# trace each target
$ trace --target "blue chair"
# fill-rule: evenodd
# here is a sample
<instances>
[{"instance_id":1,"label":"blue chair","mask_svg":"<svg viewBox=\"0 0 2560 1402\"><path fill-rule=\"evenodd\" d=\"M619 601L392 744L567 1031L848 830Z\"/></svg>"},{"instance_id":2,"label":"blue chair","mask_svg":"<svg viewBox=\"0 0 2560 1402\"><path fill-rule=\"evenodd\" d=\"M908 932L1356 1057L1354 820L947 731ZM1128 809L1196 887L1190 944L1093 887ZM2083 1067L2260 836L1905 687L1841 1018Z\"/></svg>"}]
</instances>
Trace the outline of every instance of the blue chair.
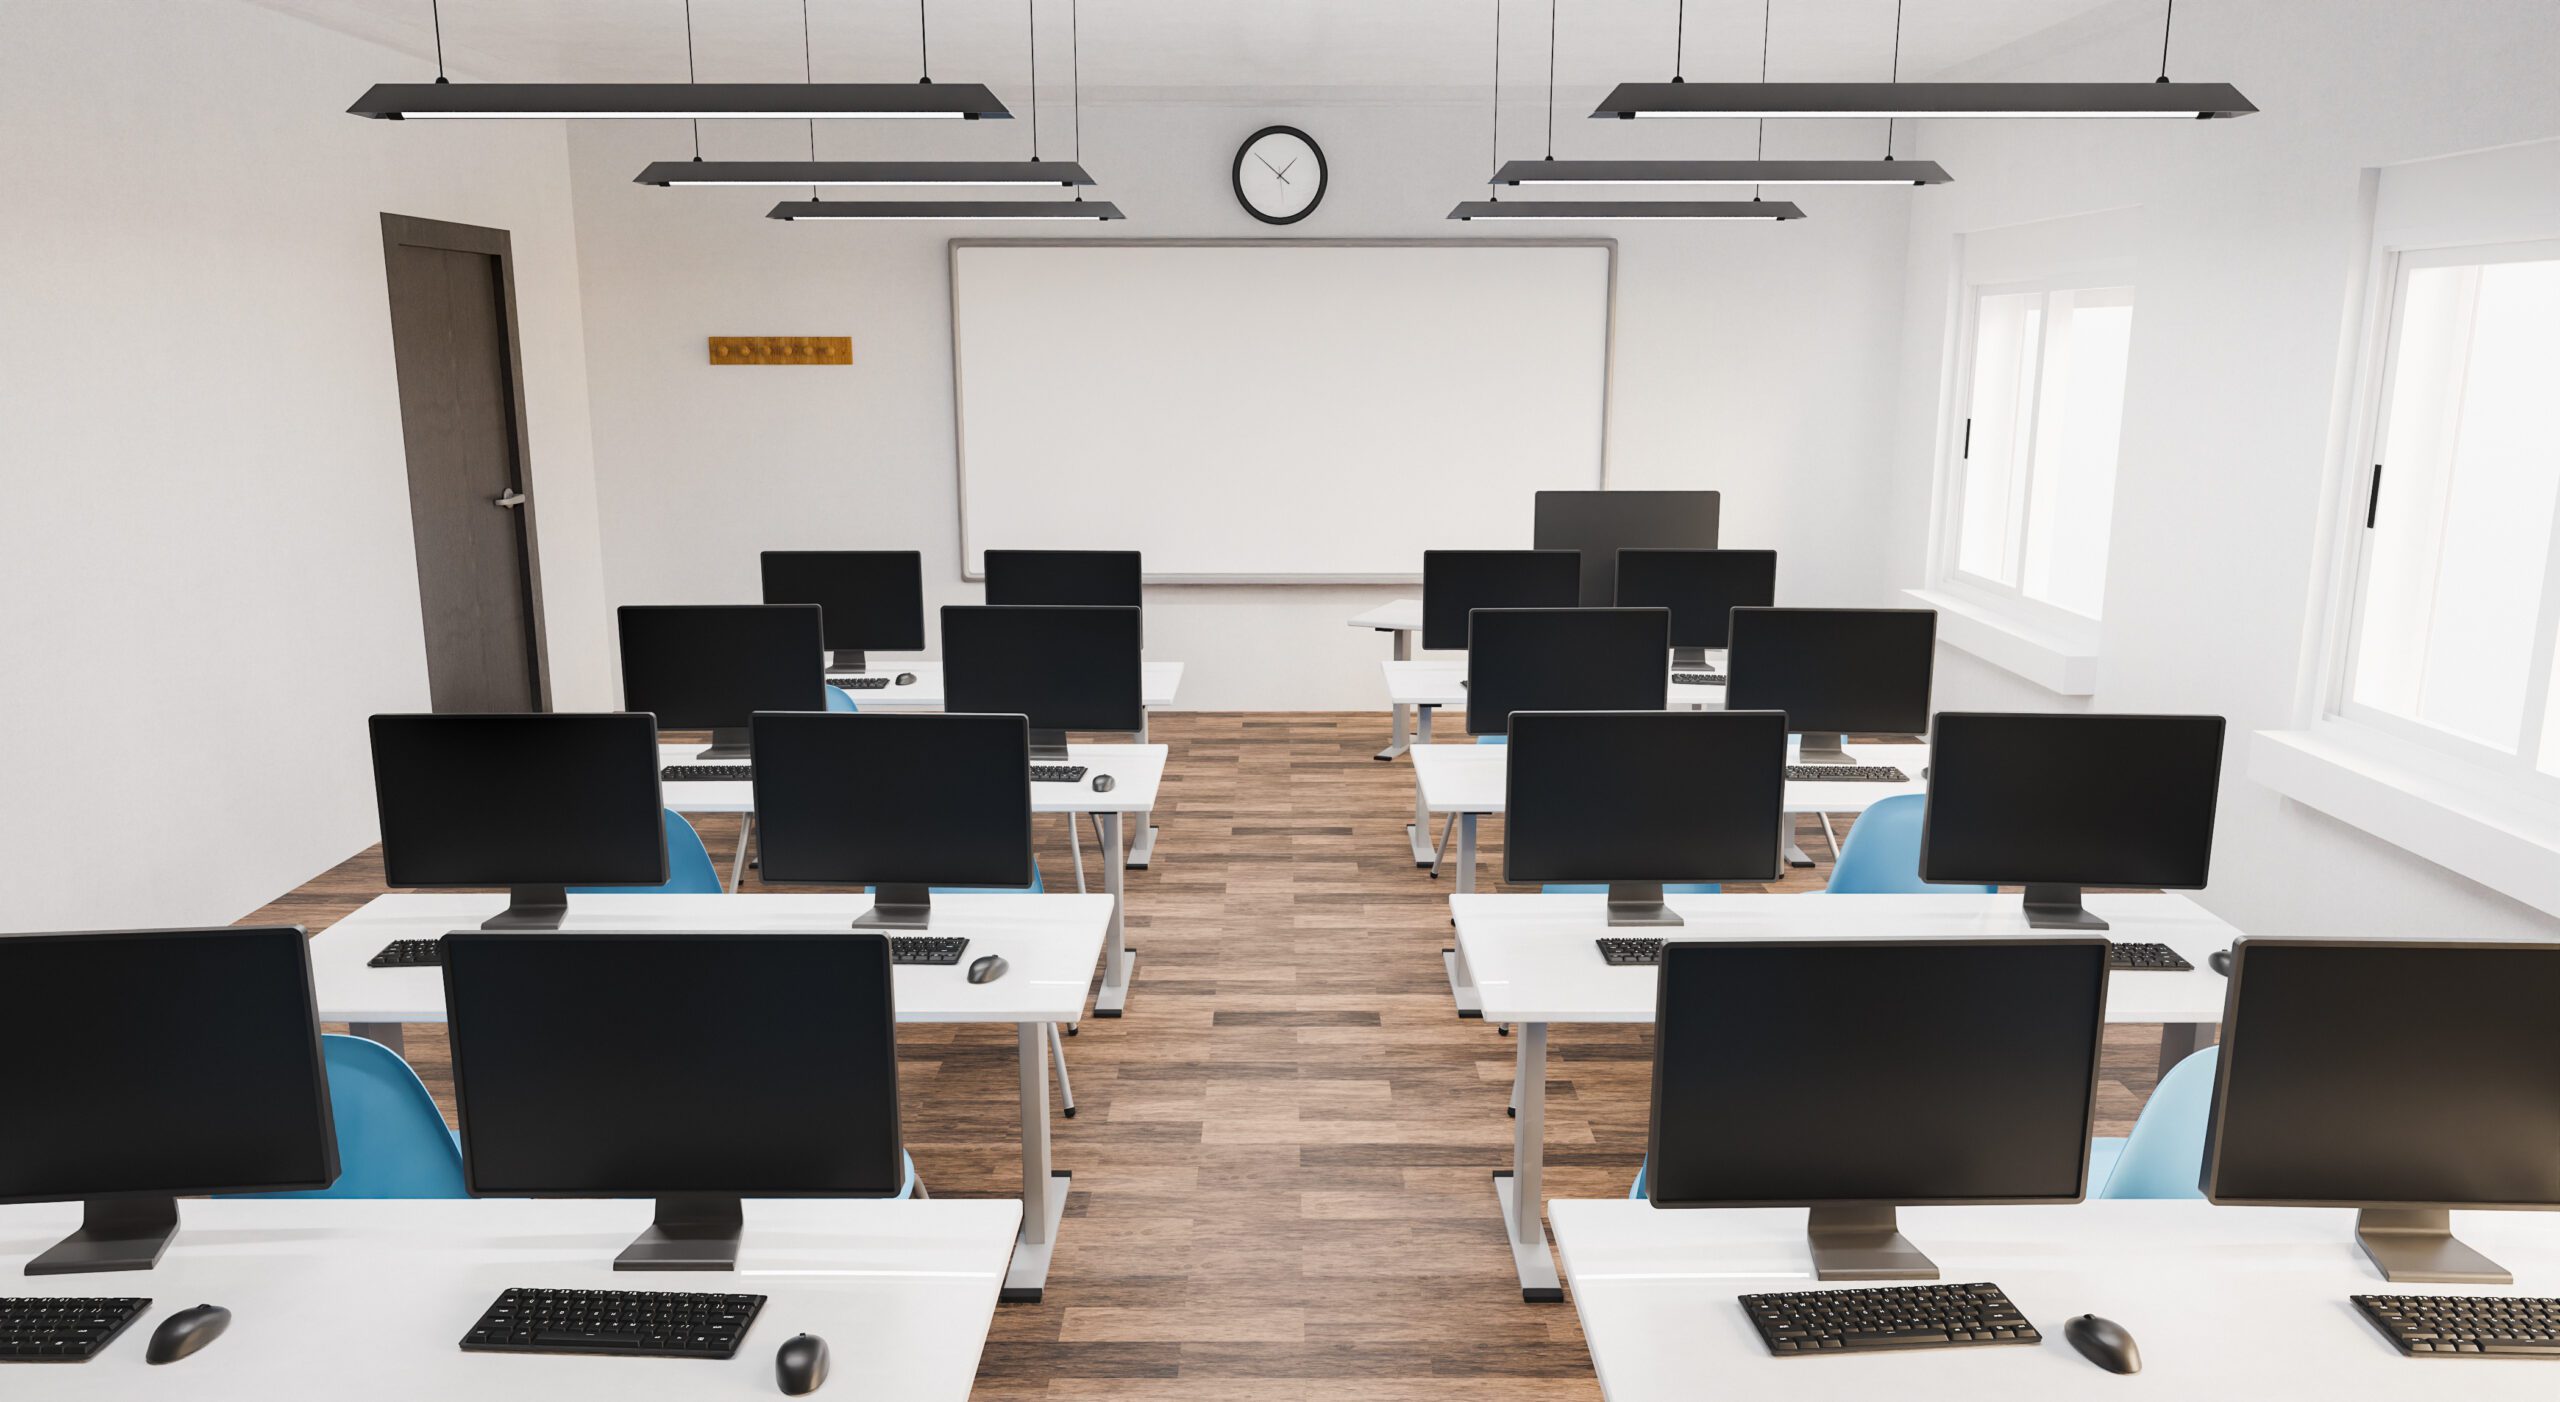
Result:
<instances>
[{"instance_id":1,"label":"blue chair","mask_svg":"<svg viewBox=\"0 0 2560 1402\"><path fill-rule=\"evenodd\" d=\"M826 710L835 713L854 713L859 710L849 693L842 688L829 684L826 688Z\"/></svg>"},{"instance_id":2,"label":"blue chair","mask_svg":"<svg viewBox=\"0 0 2560 1402\"><path fill-rule=\"evenodd\" d=\"M2096 1196L2111 1199L2166 1199L2203 1197L2199 1184L2219 1047L2206 1047L2185 1058L2160 1079ZM2099 1182L2093 1163L2092 1183Z\"/></svg>"},{"instance_id":3,"label":"blue chair","mask_svg":"<svg viewBox=\"0 0 2560 1402\"><path fill-rule=\"evenodd\" d=\"M1925 797L1917 793L1884 798L1861 813L1842 843L1826 889L1833 894L1920 894L1995 893L1998 887L1990 885L1924 883L1918 876Z\"/></svg>"},{"instance_id":4,"label":"blue chair","mask_svg":"<svg viewBox=\"0 0 2560 1402\"><path fill-rule=\"evenodd\" d=\"M663 811L669 880L657 886L612 886L571 888L570 894L658 893L663 894L722 894L727 888L704 843L686 818L672 809Z\"/></svg>"},{"instance_id":5,"label":"blue chair","mask_svg":"<svg viewBox=\"0 0 2560 1402\"><path fill-rule=\"evenodd\" d=\"M468 1196L457 1142L423 1083L398 1053L368 1039L332 1034L321 1037L341 1172L334 1184L324 1190L245 1195L249 1197L374 1199L461 1198Z\"/></svg>"}]
</instances>

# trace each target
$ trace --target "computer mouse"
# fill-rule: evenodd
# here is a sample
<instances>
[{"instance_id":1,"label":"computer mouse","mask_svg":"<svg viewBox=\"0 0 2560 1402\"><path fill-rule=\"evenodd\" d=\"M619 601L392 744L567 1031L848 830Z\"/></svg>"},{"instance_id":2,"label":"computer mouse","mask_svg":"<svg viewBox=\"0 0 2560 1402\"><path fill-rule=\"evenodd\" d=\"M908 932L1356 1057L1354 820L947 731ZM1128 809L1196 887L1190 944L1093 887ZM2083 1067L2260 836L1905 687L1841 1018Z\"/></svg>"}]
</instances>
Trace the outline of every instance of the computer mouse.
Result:
<instances>
[{"instance_id":1,"label":"computer mouse","mask_svg":"<svg viewBox=\"0 0 2560 1402\"><path fill-rule=\"evenodd\" d=\"M913 672L899 672L894 679L894 684L900 686L914 685L917 679Z\"/></svg>"},{"instance_id":2,"label":"computer mouse","mask_svg":"<svg viewBox=\"0 0 2560 1402\"><path fill-rule=\"evenodd\" d=\"M186 1358L201 1350L223 1334L231 1321L232 1311L208 1303L170 1313L155 1329L147 1346L146 1359L151 1365L166 1364Z\"/></svg>"},{"instance_id":3,"label":"computer mouse","mask_svg":"<svg viewBox=\"0 0 2560 1402\"><path fill-rule=\"evenodd\" d=\"M2080 1315L2067 1321L2064 1331L2066 1339L2080 1353L2101 1368L2116 1374L2137 1373L2141 1367L2138 1349L2132 1336L2120 1325L2110 1320L2092 1315Z\"/></svg>"},{"instance_id":4,"label":"computer mouse","mask_svg":"<svg viewBox=\"0 0 2560 1402\"><path fill-rule=\"evenodd\" d=\"M803 1395L816 1390L826 1381L829 1357L827 1346L822 1338L804 1333L787 1340L778 1349L775 1362L777 1384L784 1395Z\"/></svg>"},{"instance_id":5,"label":"computer mouse","mask_svg":"<svg viewBox=\"0 0 2560 1402\"><path fill-rule=\"evenodd\" d=\"M989 983L1003 976L1010 965L1001 956L992 954L979 957L968 968L967 979L970 984L982 984Z\"/></svg>"},{"instance_id":6,"label":"computer mouse","mask_svg":"<svg viewBox=\"0 0 2560 1402\"><path fill-rule=\"evenodd\" d=\"M2230 949L2223 949L2212 952L2208 957L2208 966L2215 972L2227 978L2230 974L2232 961Z\"/></svg>"},{"instance_id":7,"label":"computer mouse","mask_svg":"<svg viewBox=\"0 0 2560 1402\"><path fill-rule=\"evenodd\" d=\"M1116 780L1114 776L1106 773L1096 775L1092 781L1092 787L1095 792L1102 793L1112 792L1116 787Z\"/></svg>"}]
</instances>

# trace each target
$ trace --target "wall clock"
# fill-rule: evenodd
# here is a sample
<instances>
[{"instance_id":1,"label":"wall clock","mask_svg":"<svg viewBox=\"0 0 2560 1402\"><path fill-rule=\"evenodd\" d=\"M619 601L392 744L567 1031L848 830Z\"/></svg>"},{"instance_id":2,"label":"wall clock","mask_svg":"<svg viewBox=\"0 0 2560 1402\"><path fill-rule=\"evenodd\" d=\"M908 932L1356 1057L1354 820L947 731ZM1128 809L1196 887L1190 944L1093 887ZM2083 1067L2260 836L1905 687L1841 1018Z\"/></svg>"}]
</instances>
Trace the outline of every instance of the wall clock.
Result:
<instances>
[{"instance_id":1,"label":"wall clock","mask_svg":"<svg viewBox=\"0 0 2560 1402\"><path fill-rule=\"evenodd\" d=\"M1297 128L1274 124L1252 133L1238 149L1231 174L1236 197L1246 211L1262 222L1278 225L1294 224L1311 214L1323 198L1329 178L1324 155L1312 138Z\"/></svg>"}]
</instances>

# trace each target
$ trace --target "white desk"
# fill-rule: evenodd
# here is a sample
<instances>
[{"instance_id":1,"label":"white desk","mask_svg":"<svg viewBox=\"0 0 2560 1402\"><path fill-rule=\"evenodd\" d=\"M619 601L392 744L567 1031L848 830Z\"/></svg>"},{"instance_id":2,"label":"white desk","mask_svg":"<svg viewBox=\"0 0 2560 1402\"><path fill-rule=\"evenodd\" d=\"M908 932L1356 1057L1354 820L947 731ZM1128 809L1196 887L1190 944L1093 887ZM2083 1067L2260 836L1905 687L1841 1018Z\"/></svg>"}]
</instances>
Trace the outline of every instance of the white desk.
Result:
<instances>
[{"instance_id":1,"label":"white desk","mask_svg":"<svg viewBox=\"0 0 2560 1402\"><path fill-rule=\"evenodd\" d=\"M288 1402L359 1398L427 1402L607 1402L775 1397L775 1350L802 1331L827 1340L833 1375L824 1396L962 1400L969 1396L1022 1210L1014 1201L755 1200L747 1203L738 1271L712 1274L614 1273L613 1257L649 1224L647 1201L489 1200L189 1200L180 1203L180 1231L153 1271L24 1279L22 1261L79 1225L78 1203L0 1207L0 1268L13 1295L147 1295L153 1303L97 1356L77 1364L6 1366L10 1398ZM505 1287L734 1291L770 1297L730 1360L465 1353L457 1342ZM198 1354L168 1366L146 1364L146 1343L160 1319L201 1301L232 1309L231 1327Z\"/></svg>"},{"instance_id":2,"label":"white desk","mask_svg":"<svg viewBox=\"0 0 2560 1402\"><path fill-rule=\"evenodd\" d=\"M938 711L944 709L945 684L942 662L928 659L903 662L878 662L862 675L888 675L893 685L879 690L852 690L848 692L858 707L866 709ZM1148 710L1169 708L1175 700L1184 674L1184 663L1174 661L1144 661L1141 668L1142 706ZM1158 833L1151 816L1153 795L1136 810L1141 814L1125 861L1129 867L1142 870L1150 864ZM1144 714L1134 739L1143 744L1149 737ZM915 681L902 687L893 681L901 674L913 674Z\"/></svg>"},{"instance_id":3,"label":"white desk","mask_svg":"<svg viewBox=\"0 0 2560 1402\"><path fill-rule=\"evenodd\" d=\"M1106 942L1104 980L1096 999L1095 1016L1120 1017L1125 1007L1135 952L1126 948L1124 927L1125 867L1143 867L1143 862L1118 860L1125 816L1145 813L1156 802L1167 760L1167 746L1142 744L1070 744L1069 761L1087 766L1089 774L1079 783L1030 783L1034 813L1067 813L1072 824L1081 814L1093 813L1101 823L1104 889L1113 899ZM751 814L754 804L752 781L670 781L662 785L662 802L679 813ZM743 822L731 865L729 889L738 888L748 849L748 825ZM697 745L660 745L661 765L693 763ZM1095 792L1092 779L1103 773L1115 776L1115 787L1108 793ZM874 801L874 796L857 792L848 796L854 801ZM1079 864L1076 881L1081 890L1084 876Z\"/></svg>"},{"instance_id":4,"label":"white desk","mask_svg":"<svg viewBox=\"0 0 2560 1402\"><path fill-rule=\"evenodd\" d=\"M1079 1020L1117 899L1102 895L993 893L934 896L931 933L966 936L970 942L959 965L896 965L893 984L898 1020L911 1023L1012 1023L1018 1033L1024 1218L1004 1292L1008 1300L1038 1300L1070 1185L1070 1175L1052 1168L1045 1027ZM399 1046L399 1024L446 1021L442 968L370 968L366 962L394 939L434 939L453 929L472 928L506 906L504 895L463 893L382 895L313 938L310 951L319 1018L347 1022L361 1035ZM872 904L868 896L840 894L572 895L562 928L573 931L746 933L845 929ZM974 986L966 981L968 963L984 953L1003 953L1010 967L1002 979Z\"/></svg>"},{"instance_id":5,"label":"white desk","mask_svg":"<svg viewBox=\"0 0 2560 1402\"><path fill-rule=\"evenodd\" d=\"M1456 978L1473 983L1482 1018L1516 1025L1514 1161L1495 1181L1525 1300L1561 1298L1539 1215L1547 1030L1552 1023L1651 1023L1656 1011L1657 969L1607 966L1594 942L1610 934L1687 939L1878 939L2030 937L2020 896L2013 893L1897 896L1769 895L1672 895L1665 901L1687 922L1681 927L1610 930L1603 895L1460 895L1450 898L1456 925ZM2086 907L2110 922L2109 939L2168 944L2195 966L2189 973L2119 972L2110 977L2106 1020L2112 1024L2164 1024L2163 1065L2211 1040L2221 1018L2226 981L2206 964L2209 953L2226 947L2241 933L2180 894L2092 894Z\"/></svg>"},{"instance_id":6,"label":"white desk","mask_svg":"<svg viewBox=\"0 0 2560 1402\"><path fill-rule=\"evenodd\" d=\"M1395 708L1412 707L1418 715L1412 746L1431 745L1433 712L1440 707L1464 708L1469 696L1465 685L1467 666L1464 655L1449 655L1442 658L1388 661L1381 664L1389 703ZM1667 709L1724 709L1723 687L1672 684L1667 687ZM1434 865L1435 846L1428 819L1417 785L1416 821L1406 829L1415 863L1420 868Z\"/></svg>"},{"instance_id":7,"label":"white desk","mask_svg":"<svg viewBox=\"0 0 2560 1402\"><path fill-rule=\"evenodd\" d=\"M2554 1397L2554 1367L2525 1360L2404 1358L2350 1304L2352 1294L2560 1295L2560 1221L2546 1213L2456 1213L2454 1233L2516 1272L2516 1287L2396 1286L2381 1280L2354 1243L2351 1211L2220 1207L2193 1200L2101 1201L2061 1207L1934 1207L1901 1209L1902 1229L1951 1281L1998 1283L2044 1336L2041 1345L1801 1358L1770 1357L1735 1299L1742 1294L1832 1288L1811 1279L1803 1210L1659 1210L1638 1201L1554 1201L1547 1206L1604 1396L1611 1402L1689 1402L1710 1378L1719 1397L1908 1398L1920 1402L2066 1402L2074 1398L2430 1400ZM2063 1337L2066 1320L2088 1312L2116 1321L2134 1336L2143 1367L2133 1376L2110 1375L2081 1357Z\"/></svg>"},{"instance_id":8,"label":"white desk","mask_svg":"<svg viewBox=\"0 0 2560 1402\"><path fill-rule=\"evenodd\" d=\"M1393 658L1399 661L1411 659L1413 639L1422 627L1422 605L1419 599L1395 599L1348 619L1351 628L1389 633L1393 639ZM1400 703L1392 706L1393 735L1391 744L1375 756L1379 761L1391 761L1409 748L1409 707Z\"/></svg>"}]
</instances>

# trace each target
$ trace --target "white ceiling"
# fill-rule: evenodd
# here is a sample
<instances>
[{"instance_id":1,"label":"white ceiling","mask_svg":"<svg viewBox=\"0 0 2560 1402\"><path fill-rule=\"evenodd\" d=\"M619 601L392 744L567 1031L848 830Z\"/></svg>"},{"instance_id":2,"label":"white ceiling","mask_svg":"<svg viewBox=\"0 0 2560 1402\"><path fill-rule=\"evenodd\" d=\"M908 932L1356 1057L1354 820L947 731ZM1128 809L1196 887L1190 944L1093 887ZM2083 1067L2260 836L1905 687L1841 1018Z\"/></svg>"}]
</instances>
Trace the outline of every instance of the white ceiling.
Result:
<instances>
[{"instance_id":1,"label":"white ceiling","mask_svg":"<svg viewBox=\"0 0 2560 1402\"><path fill-rule=\"evenodd\" d=\"M1399 90L1418 96L1481 95L1491 67L1493 0L1093 0L1079 22L1086 93L1214 96L1218 89ZM489 81L671 81L685 78L684 0L442 0L447 66L456 77ZM1617 81L1670 77L1677 0L1577 0L1558 14L1557 70L1568 105ZM1883 79L1890 65L1897 0L1771 0L1769 76L1777 80ZM1928 76L2106 6L2110 0L1903 0L1902 75ZM796 81L802 76L802 0L692 0L696 60L702 81ZM819 81L909 80L918 75L916 0L805 0ZM1019 93L1025 80L1026 0L927 0L935 75ZM419 58L415 71L385 71L383 81L431 77L430 0L248 0ZM1758 76L1763 8L1755 0L1687 0L1685 73L1693 79L1745 80ZM1549 12L1533 0L1504 0L1503 71L1506 86L1544 86ZM1063 88L1067 76L1070 0L1038 0L1042 82ZM2142 77L2143 55L2127 53L2128 77Z\"/></svg>"}]
</instances>

